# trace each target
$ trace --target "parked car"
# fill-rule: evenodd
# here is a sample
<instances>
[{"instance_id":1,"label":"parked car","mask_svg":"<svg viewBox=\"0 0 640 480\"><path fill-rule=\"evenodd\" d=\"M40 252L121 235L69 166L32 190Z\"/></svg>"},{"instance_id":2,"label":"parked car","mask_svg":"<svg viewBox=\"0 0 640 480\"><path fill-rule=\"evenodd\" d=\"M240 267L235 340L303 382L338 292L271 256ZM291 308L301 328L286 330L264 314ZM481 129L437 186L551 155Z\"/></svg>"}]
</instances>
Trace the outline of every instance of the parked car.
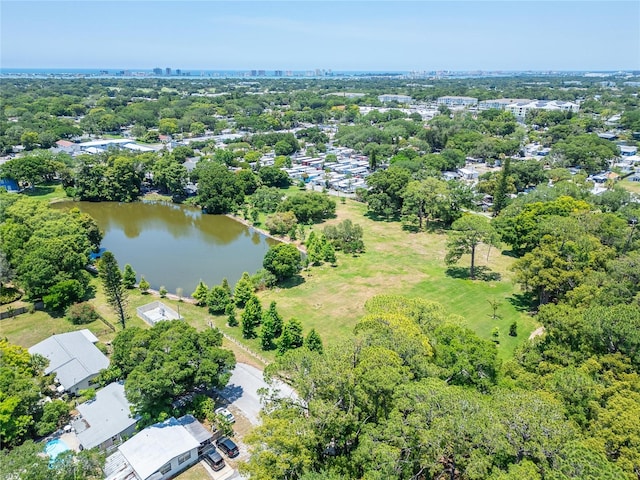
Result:
<instances>
[{"instance_id":1,"label":"parked car","mask_svg":"<svg viewBox=\"0 0 640 480\"><path fill-rule=\"evenodd\" d=\"M235 422L235 418L234 416L227 408L223 407L220 407L214 410L215 414L223 416L229 423L233 423Z\"/></svg>"},{"instance_id":2,"label":"parked car","mask_svg":"<svg viewBox=\"0 0 640 480\"><path fill-rule=\"evenodd\" d=\"M219 471L225 467L225 463L222 457L218 451L214 448L207 452L205 456L205 460L211 467L215 471Z\"/></svg>"},{"instance_id":3,"label":"parked car","mask_svg":"<svg viewBox=\"0 0 640 480\"><path fill-rule=\"evenodd\" d=\"M216 444L221 451L230 458L233 458L239 455L239 450L236 444L232 440L227 437L222 437L217 440Z\"/></svg>"}]
</instances>

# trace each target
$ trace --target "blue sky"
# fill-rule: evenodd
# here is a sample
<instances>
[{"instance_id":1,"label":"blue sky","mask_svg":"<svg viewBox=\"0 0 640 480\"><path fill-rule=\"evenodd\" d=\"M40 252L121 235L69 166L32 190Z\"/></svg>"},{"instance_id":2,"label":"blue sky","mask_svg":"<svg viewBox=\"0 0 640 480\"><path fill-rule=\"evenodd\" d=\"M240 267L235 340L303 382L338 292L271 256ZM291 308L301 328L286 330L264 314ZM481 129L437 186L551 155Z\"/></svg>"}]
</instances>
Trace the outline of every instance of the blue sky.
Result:
<instances>
[{"instance_id":1,"label":"blue sky","mask_svg":"<svg viewBox=\"0 0 640 480\"><path fill-rule=\"evenodd\" d=\"M140 69L172 67L187 70L261 69L303 70L319 68L338 70L599 70L640 69L640 1L433 1L257 1L81 1L0 1L0 67L5 68L75 68Z\"/></svg>"}]
</instances>

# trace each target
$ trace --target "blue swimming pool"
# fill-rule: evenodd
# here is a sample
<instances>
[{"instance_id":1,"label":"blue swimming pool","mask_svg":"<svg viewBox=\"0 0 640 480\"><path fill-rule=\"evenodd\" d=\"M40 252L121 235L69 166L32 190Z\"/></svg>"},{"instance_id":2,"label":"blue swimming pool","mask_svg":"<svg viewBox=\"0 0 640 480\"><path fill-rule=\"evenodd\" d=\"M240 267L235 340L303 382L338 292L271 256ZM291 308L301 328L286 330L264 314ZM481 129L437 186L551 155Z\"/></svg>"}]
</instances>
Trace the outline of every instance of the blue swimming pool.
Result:
<instances>
[{"instance_id":1,"label":"blue swimming pool","mask_svg":"<svg viewBox=\"0 0 640 480\"><path fill-rule=\"evenodd\" d=\"M50 461L54 461L59 455L71 449L65 444L65 442L60 439L53 439L45 444L45 453L50 457Z\"/></svg>"}]
</instances>

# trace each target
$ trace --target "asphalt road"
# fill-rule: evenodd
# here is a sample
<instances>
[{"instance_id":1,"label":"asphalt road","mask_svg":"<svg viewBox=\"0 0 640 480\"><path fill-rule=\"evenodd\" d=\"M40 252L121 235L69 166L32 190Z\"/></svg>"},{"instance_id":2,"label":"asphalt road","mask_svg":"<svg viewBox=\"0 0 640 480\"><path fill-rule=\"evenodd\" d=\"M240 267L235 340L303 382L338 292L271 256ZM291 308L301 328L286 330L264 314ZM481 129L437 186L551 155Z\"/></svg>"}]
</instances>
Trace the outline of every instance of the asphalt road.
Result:
<instances>
[{"instance_id":1,"label":"asphalt road","mask_svg":"<svg viewBox=\"0 0 640 480\"><path fill-rule=\"evenodd\" d=\"M262 371L249 365L241 363L237 363L229 382L225 388L220 391L220 395L226 399L230 404L241 410L252 425L260 425L259 413L262 407L258 390L264 388L270 388L263 378ZM292 388L285 384L278 382L276 387L279 391L282 398L295 397L295 393Z\"/></svg>"}]
</instances>

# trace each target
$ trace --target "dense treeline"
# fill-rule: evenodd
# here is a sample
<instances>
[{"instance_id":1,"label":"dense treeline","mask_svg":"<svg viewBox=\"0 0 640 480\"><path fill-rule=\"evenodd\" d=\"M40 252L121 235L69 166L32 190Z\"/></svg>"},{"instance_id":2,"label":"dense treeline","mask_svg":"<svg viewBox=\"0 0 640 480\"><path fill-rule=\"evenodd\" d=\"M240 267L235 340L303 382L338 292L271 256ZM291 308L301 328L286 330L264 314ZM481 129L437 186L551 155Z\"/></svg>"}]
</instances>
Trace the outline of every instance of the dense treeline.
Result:
<instances>
[{"instance_id":1,"label":"dense treeline","mask_svg":"<svg viewBox=\"0 0 640 480\"><path fill-rule=\"evenodd\" d=\"M69 419L69 413L70 409L66 402L59 400L43 403L44 394L53 383L53 377L43 375L48 361L39 355L30 355L28 351L22 347L10 344L6 339L0 339L0 357L2 361L0 365L0 406L2 414L0 418L0 438L3 448L16 446L29 439L34 439L50 433L58 428Z\"/></svg>"},{"instance_id":2,"label":"dense treeline","mask_svg":"<svg viewBox=\"0 0 640 480\"><path fill-rule=\"evenodd\" d=\"M92 218L76 209L66 212L49 208L45 203L32 199L4 193L0 194L0 249L6 261L8 268L4 269L2 283L6 283L10 278L32 299L42 298L46 303L61 309L83 298L88 291L89 283L89 275L85 270L90 252L98 248L103 235Z\"/></svg>"},{"instance_id":3,"label":"dense treeline","mask_svg":"<svg viewBox=\"0 0 640 480\"><path fill-rule=\"evenodd\" d=\"M470 225L454 222L450 253L469 253L470 245L498 243L498 236L518 258L512 266L530 302L544 328L542 334L523 344L513 359L499 363L494 343L479 339L437 304L400 297L376 297L366 304L367 315L355 326L354 336L320 354L300 349L285 354L266 370L268 375L291 382L300 396L296 400L270 402L259 428L248 438L254 452L245 469L254 478L400 478L501 479L519 477L535 479L637 478L640 471L640 432L636 419L640 413L640 279L638 275L640 237L636 229L640 206L627 197L606 212L580 179L566 178L517 198L490 223L486 218L476 226L471 214L462 218ZM297 433L295 446L287 440L292 427ZM384 175L400 175L392 166ZM408 185L409 171L402 175Z\"/></svg>"},{"instance_id":4,"label":"dense treeline","mask_svg":"<svg viewBox=\"0 0 640 480\"><path fill-rule=\"evenodd\" d=\"M602 87L597 79L562 77L556 78L514 77L516 78L419 80L411 81L385 78L369 79L256 79L251 84L233 79L49 79L2 79L0 97L3 107L0 113L0 150L10 152L14 146L23 145L26 149L49 148L59 139L73 139L85 134L120 133L125 127L138 139L157 142L158 134L186 134L201 135L206 131L219 132L230 126L253 132L265 132L296 127L302 123L321 124L333 119L352 123L358 116L358 105L380 106L377 96L384 92L406 94L419 101L433 101L442 95L465 95L480 99L505 98L583 100L585 112L601 115L624 113L622 121L625 127L636 131L637 119L631 111L638 108L638 98L631 95L633 88L621 86L617 92ZM363 93L360 97L340 95L347 92ZM572 81L580 81L580 87L563 84ZM316 135L310 142L322 144ZM599 125L597 121L588 128Z\"/></svg>"}]
</instances>

